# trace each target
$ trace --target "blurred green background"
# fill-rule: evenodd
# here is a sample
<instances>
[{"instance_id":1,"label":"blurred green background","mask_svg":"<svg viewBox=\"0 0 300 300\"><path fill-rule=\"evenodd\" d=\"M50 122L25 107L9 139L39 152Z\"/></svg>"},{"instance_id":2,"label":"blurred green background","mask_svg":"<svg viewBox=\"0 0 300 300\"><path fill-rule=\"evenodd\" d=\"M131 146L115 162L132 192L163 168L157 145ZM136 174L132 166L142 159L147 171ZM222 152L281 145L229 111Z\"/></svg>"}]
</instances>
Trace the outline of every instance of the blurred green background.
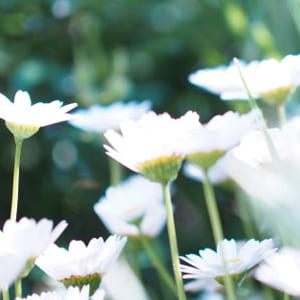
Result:
<instances>
[{"instance_id":1,"label":"blurred green background","mask_svg":"<svg viewBox=\"0 0 300 300\"><path fill-rule=\"evenodd\" d=\"M300 43L296 20L298 0L173 0L166 1L143 0L25 0L0 0L0 92L12 99L18 89L30 91L33 101L48 101L61 98L65 103L77 102L81 108L96 103L108 104L120 100L139 100L150 99L156 112L166 111L176 118L190 109L200 113L202 122L209 120L215 113L222 113L229 109L248 110L247 103L225 102L189 84L187 80L188 74L200 68L229 63L234 56L249 60L270 57L280 58L287 54L298 54ZM44 128L24 143L21 169L19 217L26 216L38 219L45 217L58 221L65 218L70 224L58 244L65 244L72 239L81 239L87 242L91 237L108 236L107 232L92 210L94 204L109 185L108 161L102 147L102 137L85 134L67 124L63 123ZM201 185L180 175L175 184L174 201L180 253L183 254L214 245L204 203ZM1 121L0 126L1 145L0 150L0 225L9 217L14 145L12 137ZM245 235L235 202L234 195L228 187L219 186L216 191L227 237L241 238ZM166 231L160 236L163 246L167 252ZM266 113L272 115L273 109L265 106ZM292 111L297 103L297 98L293 103Z\"/></svg>"}]
</instances>

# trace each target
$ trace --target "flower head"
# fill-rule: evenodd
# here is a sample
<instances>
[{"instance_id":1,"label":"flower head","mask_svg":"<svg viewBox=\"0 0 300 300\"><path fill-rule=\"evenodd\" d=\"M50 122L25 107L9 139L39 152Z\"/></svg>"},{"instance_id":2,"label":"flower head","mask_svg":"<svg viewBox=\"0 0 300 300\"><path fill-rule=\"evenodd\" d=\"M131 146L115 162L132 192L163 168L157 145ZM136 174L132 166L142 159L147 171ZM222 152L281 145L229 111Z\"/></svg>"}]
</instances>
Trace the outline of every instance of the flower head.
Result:
<instances>
[{"instance_id":1,"label":"flower head","mask_svg":"<svg viewBox=\"0 0 300 300\"><path fill-rule=\"evenodd\" d=\"M53 222L50 220L44 218L37 222L33 219L29 219L24 217L17 222L10 220L6 221L3 227L2 234L2 238L5 242L10 247L14 249L23 255L27 257L27 259L33 261L40 255L52 244L53 244L65 229L67 227L67 223L65 221L61 221L54 229L53 226Z\"/></svg>"},{"instance_id":2,"label":"flower head","mask_svg":"<svg viewBox=\"0 0 300 300\"><path fill-rule=\"evenodd\" d=\"M255 279L263 283L290 295L292 295L295 297L300 297L300 287L299 283L300 273L300 250L288 247L284 247L277 252L273 254L265 259L265 263L261 265L255 270L254 275Z\"/></svg>"},{"instance_id":3,"label":"flower head","mask_svg":"<svg viewBox=\"0 0 300 300\"><path fill-rule=\"evenodd\" d=\"M14 102L11 102L7 97L0 93L0 118L4 119L8 128L16 138L22 140L31 136L39 130L39 128L71 119L73 117L68 112L77 106L75 103L63 106L61 101L57 100L47 103L39 102L33 105L31 103L31 99L28 93L29 92L19 91L15 94Z\"/></svg>"},{"instance_id":4,"label":"flower head","mask_svg":"<svg viewBox=\"0 0 300 300\"><path fill-rule=\"evenodd\" d=\"M162 197L161 186L157 183L152 182L139 175L131 176L131 177L117 186L113 186L108 188L105 195L95 204L94 209L96 213L112 234L137 236L141 233L146 236L154 237L158 235L164 226L166 221L166 213Z\"/></svg>"},{"instance_id":5,"label":"flower head","mask_svg":"<svg viewBox=\"0 0 300 300\"><path fill-rule=\"evenodd\" d=\"M90 284L97 288L98 288L101 279L109 270L116 261L124 246L127 239L116 236L110 236L105 242L101 236L99 239L94 238L88 243L87 247L82 241L76 241L74 240L70 242L68 249L58 247L54 244L48 248L46 252L37 259L36 264L46 273L51 277L62 282L67 286L73 285L77 285L81 287L86 284Z\"/></svg>"},{"instance_id":6,"label":"flower head","mask_svg":"<svg viewBox=\"0 0 300 300\"><path fill-rule=\"evenodd\" d=\"M214 279L222 284L225 275L223 261L223 256L225 260L228 274L239 279L240 279L245 272L251 269L263 260L272 251L273 245L272 239L268 239L261 242L256 241L252 239L240 246L233 240L224 240L219 242L217 248L217 252L210 249L200 250L199 255L191 254L181 257L181 260L187 263L188 265L181 264L181 269L184 279Z\"/></svg>"},{"instance_id":7,"label":"flower head","mask_svg":"<svg viewBox=\"0 0 300 300\"><path fill-rule=\"evenodd\" d=\"M252 109L252 111L241 116L237 113L229 111L222 115L215 115L208 123L203 125L199 122L196 126L187 130L185 140L184 142L187 159L205 169L208 169L215 164L218 159L223 156L226 152L239 143L243 135L244 135L257 126L256 123L256 111Z\"/></svg>"},{"instance_id":8,"label":"flower head","mask_svg":"<svg viewBox=\"0 0 300 300\"><path fill-rule=\"evenodd\" d=\"M45 292L41 293L41 295L34 294L26 297L27 298L16 298L16 300L104 300L104 291L100 288L90 299L89 294L89 286L84 286L81 290L77 287L69 287L68 289L49 292Z\"/></svg>"},{"instance_id":9,"label":"flower head","mask_svg":"<svg viewBox=\"0 0 300 300\"><path fill-rule=\"evenodd\" d=\"M121 134L111 130L106 131L105 136L111 146L104 145L108 155L135 172L139 172L152 181L163 182L167 182L175 179L181 166L184 156L183 136L187 129L194 126L198 121L199 117L197 113L192 112L188 112L180 118L176 119L171 118L169 114L165 113L158 115L152 111L143 115L139 121L128 121L122 122L120 126Z\"/></svg>"},{"instance_id":10,"label":"flower head","mask_svg":"<svg viewBox=\"0 0 300 300\"><path fill-rule=\"evenodd\" d=\"M151 101L144 101L140 103L133 101L126 103L120 102L116 102L108 106L96 104L87 109L81 109L76 112L73 119L69 121L71 125L85 131L98 133L103 132L108 129L113 129L118 130L121 122L130 119L134 120L139 118L142 114L149 110L151 106Z\"/></svg>"},{"instance_id":11,"label":"flower head","mask_svg":"<svg viewBox=\"0 0 300 300\"><path fill-rule=\"evenodd\" d=\"M27 261L27 258L18 252L17 252L10 248L7 248L7 246L2 244L1 237L0 239L0 291L6 289L18 278L25 266Z\"/></svg>"},{"instance_id":12,"label":"flower head","mask_svg":"<svg viewBox=\"0 0 300 300\"><path fill-rule=\"evenodd\" d=\"M248 64L242 62L241 65L242 71L253 98L261 98L267 102L276 105L278 105L288 100L290 95L300 83L300 55L288 55L280 61L273 59L268 59L260 61L253 61ZM220 95L221 99L225 100L244 99L248 99L248 96L244 87L236 66L232 63L228 66L220 66L210 69L202 69L197 71L189 76L189 81L195 85L203 88L213 93Z\"/></svg>"}]
</instances>

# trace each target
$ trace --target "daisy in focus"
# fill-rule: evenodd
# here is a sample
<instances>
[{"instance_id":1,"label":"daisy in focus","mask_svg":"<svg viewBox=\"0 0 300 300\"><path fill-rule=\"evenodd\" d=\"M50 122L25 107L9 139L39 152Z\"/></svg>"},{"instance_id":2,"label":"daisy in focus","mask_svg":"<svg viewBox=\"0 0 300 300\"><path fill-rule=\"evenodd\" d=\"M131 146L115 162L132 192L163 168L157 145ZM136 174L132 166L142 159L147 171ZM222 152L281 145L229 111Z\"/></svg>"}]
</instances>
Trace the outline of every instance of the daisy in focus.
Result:
<instances>
[{"instance_id":1,"label":"daisy in focus","mask_svg":"<svg viewBox=\"0 0 300 300\"><path fill-rule=\"evenodd\" d=\"M98 288L102 278L109 270L111 268L118 258L127 241L126 237L122 238L116 236L110 236L105 242L101 236L99 239L94 238L86 245L81 241L74 240L70 242L68 249L58 247L54 244L48 248L46 252L37 259L36 264L41 269L48 275L54 279L62 282L66 286L77 286L81 287L87 284L90 284L91 295Z\"/></svg>"},{"instance_id":2,"label":"daisy in focus","mask_svg":"<svg viewBox=\"0 0 300 300\"><path fill-rule=\"evenodd\" d=\"M166 213L161 190L161 185L150 181L139 175L134 175L127 179L117 186L109 187L106 191L105 196L101 197L98 202L94 205L94 210L105 225L112 234L135 236L142 234L149 237L154 237L158 235L166 224Z\"/></svg>"},{"instance_id":3,"label":"daisy in focus","mask_svg":"<svg viewBox=\"0 0 300 300\"><path fill-rule=\"evenodd\" d=\"M253 61L248 64L241 62L241 68L245 79L251 93L254 98L260 98L270 104L275 105L280 105L289 100L291 95L300 83L300 55L287 55L280 61L273 59L268 59L260 61ZM219 66L215 68L198 70L190 75L188 79L191 83L207 90L212 93L220 95L221 99L226 100L240 100L249 99L242 82L236 65L232 63L228 66Z\"/></svg>"},{"instance_id":4,"label":"daisy in focus","mask_svg":"<svg viewBox=\"0 0 300 300\"><path fill-rule=\"evenodd\" d=\"M261 265L255 270L254 274L254 278L262 283L295 297L300 297L300 287L299 283L300 273L300 250L288 247L284 247L277 252L270 256L265 259L265 263Z\"/></svg>"},{"instance_id":5,"label":"daisy in focus","mask_svg":"<svg viewBox=\"0 0 300 300\"><path fill-rule=\"evenodd\" d=\"M78 105L74 103L63 106L63 101L56 100L48 103L39 102L33 105L32 105L29 93L24 91L18 91L15 95L13 103L7 97L0 93L0 117L5 121L6 125L15 137L17 139L22 140L28 138L34 134L42 127L61 122L69 120L73 117L70 113L67 113Z\"/></svg>"},{"instance_id":6,"label":"daisy in focus","mask_svg":"<svg viewBox=\"0 0 300 300\"><path fill-rule=\"evenodd\" d=\"M106 106L98 104L99 105L93 105L87 109L83 109L77 110L74 114L74 118L68 122L75 127L88 132L101 133L108 129L113 129L118 130L121 122L125 120L130 119L135 120L139 118L151 108L151 101L144 101L139 103L135 101L132 101L127 103L121 102L116 102L110 105Z\"/></svg>"},{"instance_id":7,"label":"daisy in focus","mask_svg":"<svg viewBox=\"0 0 300 300\"><path fill-rule=\"evenodd\" d=\"M101 289L97 290L95 294L91 297L89 297L89 286L84 286L81 290L77 287L69 287L68 289L49 292L45 292L41 293L41 295L34 294L26 297L27 298L16 298L16 300L104 300L105 292Z\"/></svg>"},{"instance_id":8,"label":"daisy in focus","mask_svg":"<svg viewBox=\"0 0 300 300\"><path fill-rule=\"evenodd\" d=\"M169 114L165 113L159 115L151 111L145 114L137 121L125 121L120 124L121 133L111 130L106 131L104 135L110 145L103 145L106 150L106 154L133 171L143 174L147 178L155 182L165 183L175 179L181 166L183 160L185 156L184 151L183 137L188 129L197 126L200 117L197 113L189 111L183 116L177 119L171 118Z\"/></svg>"},{"instance_id":9,"label":"daisy in focus","mask_svg":"<svg viewBox=\"0 0 300 300\"><path fill-rule=\"evenodd\" d=\"M240 246L233 240L225 240L219 241L216 252L210 249L199 250L199 255L193 254L186 255L185 257L181 257L181 260L188 264L180 264L181 270L184 279L202 280L213 279L219 283L223 284L225 274L223 260L222 256L224 256L226 263L228 274L238 282L246 273L262 261L262 260L273 252L273 243L272 239L268 239L261 242L251 239L241 246Z\"/></svg>"}]
</instances>

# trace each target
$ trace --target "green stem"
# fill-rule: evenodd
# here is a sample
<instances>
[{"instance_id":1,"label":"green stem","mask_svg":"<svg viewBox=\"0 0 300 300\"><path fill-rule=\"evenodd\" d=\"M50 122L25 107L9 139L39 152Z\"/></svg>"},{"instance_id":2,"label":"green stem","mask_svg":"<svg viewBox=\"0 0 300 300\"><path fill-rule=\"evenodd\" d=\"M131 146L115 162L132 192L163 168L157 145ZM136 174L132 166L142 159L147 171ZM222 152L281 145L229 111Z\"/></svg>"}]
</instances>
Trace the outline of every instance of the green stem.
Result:
<instances>
[{"instance_id":1,"label":"green stem","mask_svg":"<svg viewBox=\"0 0 300 300\"><path fill-rule=\"evenodd\" d=\"M2 292L2 294L3 300L10 300L9 291L8 287L6 290L5 288Z\"/></svg>"},{"instance_id":2,"label":"green stem","mask_svg":"<svg viewBox=\"0 0 300 300\"><path fill-rule=\"evenodd\" d=\"M247 237L251 238L255 237L255 232L254 227L252 224L249 211L249 207L247 206L246 199L243 199L240 194L237 200L237 204L238 208L241 218L244 229L244 231Z\"/></svg>"},{"instance_id":3,"label":"green stem","mask_svg":"<svg viewBox=\"0 0 300 300\"><path fill-rule=\"evenodd\" d=\"M283 300L290 300L290 296L286 293L284 293L283 298Z\"/></svg>"},{"instance_id":4,"label":"green stem","mask_svg":"<svg viewBox=\"0 0 300 300\"><path fill-rule=\"evenodd\" d=\"M19 297L22 298L22 281L20 278L16 280L15 283L15 297Z\"/></svg>"},{"instance_id":5,"label":"green stem","mask_svg":"<svg viewBox=\"0 0 300 300\"><path fill-rule=\"evenodd\" d=\"M141 233L140 232L140 237L142 244L144 248L147 252L154 265L162 279L169 288L174 294L175 295L177 295L177 289L172 277L171 277L169 273L165 268L151 246L148 239Z\"/></svg>"},{"instance_id":6,"label":"green stem","mask_svg":"<svg viewBox=\"0 0 300 300\"><path fill-rule=\"evenodd\" d=\"M170 249L172 261L174 274L177 288L178 298L181 300L185 300L187 299L185 294L184 289L183 283L179 266L179 259L177 241L174 218L173 214L173 210L170 193L169 187L169 183L164 183L162 184L163 190L163 196L166 208L167 216L167 224Z\"/></svg>"},{"instance_id":7,"label":"green stem","mask_svg":"<svg viewBox=\"0 0 300 300\"><path fill-rule=\"evenodd\" d=\"M241 79L249 99L250 107L256 111L256 117L260 128L264 135L270 152L274 160L277 162L279 159L278 153L270 136L262 112L258 106L255 99L253 98L245 79L242 72L241 67L237 58L233 58L236 65Z\"/></svg>"},{"instance_id":8,"label":"green stem","mask_svg":"<svg viewBox=\"0 0 300 300\"><path fill-rule=\"evenodd\" d=\"M19 175L20 163L22 144L22 140L15 139L16 148L15 151L14 167L13 176L12 196L10 220L16 221L17 217L18 200L19 184Z\"/></svg>"},{"instance_id":9,"label":"green stem","mask_svg":"<svg viewBox=\"0 0 300 300\"><path fill-rule=\"evenodd\" d=\"M119 163L114 160L109 158L109 162L110 176L110 184L113 186L117 186L115 185L119 184L122 179L122 167Z\"/></svg>"},{"instance_id":10,"label":"green stem","mask_svg":"<svg viewBox=\"0 0 300 300\"><path fill-rule=\"evenodd\" d=\"M214 193L213 189L210 183L207 170L204 170L204 189L205 199L212 228L214 239L217 248L219 242L223 240L224 238L221 222ZM228 275L228 271L227 266L222 247L220 249L223 263L224 273L225 274L224 279L225 287L228 300L236 300L232 278Z\"/></svg>"},{"instance_id":11,"label":"green stem","mask_svg":"<svg viewBox=\"0 0 300 300\"><path fill-rule=\"evenodd\" d=\"M286 105L282 104L277 107L278 113L278 117L279 123L281 127L285 124L286 119L285 110L285 106Z\"/></svg>"}]
</instances>

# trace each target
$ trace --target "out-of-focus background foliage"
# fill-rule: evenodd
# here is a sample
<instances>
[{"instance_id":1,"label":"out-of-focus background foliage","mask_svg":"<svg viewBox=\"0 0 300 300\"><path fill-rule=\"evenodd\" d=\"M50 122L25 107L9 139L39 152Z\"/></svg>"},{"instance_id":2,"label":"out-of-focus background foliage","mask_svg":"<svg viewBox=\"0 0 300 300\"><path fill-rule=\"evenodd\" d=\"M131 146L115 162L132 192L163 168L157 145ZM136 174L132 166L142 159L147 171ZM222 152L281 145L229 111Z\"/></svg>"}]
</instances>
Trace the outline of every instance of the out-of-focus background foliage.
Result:
<instances>
[{"instance_id":1,"label":"out-of-focus background foliage","mask_svg":"<svg viewBox=\"0 0 300 300\"><path fill-rule=\"evenodd\" d=\"M189 110L198 110L204 123L214 115L233 108L243 111L248 109L247 103L225 102L189 84L187 80L188 74L199 68L229 63L234 55L247 60L271 57L280 58L287 54L298 54L300 45L299 35L291 13L297 1L271 0L109 0L0 0L0 92L12 99L17 89L28 90L34 101L47 101L61 98L65 103L77 102L81 108L96 103L108 104L120 100L152 100L154 110L158 112L166 111L176 118ZM101 136L85 134L63 122L43 129L23 144L19 215L37 218L47 217L56 221L65 219L71 224L58 243L65 244L72 239L88 240L93 237L109 235L91 208L109 185L108 161L102 147L103 140ZM183 254L214 245L204 203L201 185L180 175L174 186L174 201L180 253ZM0 126L0 225L9 217L14 145L12 137L1 121ZM243 238L245 235L233 195L228 187L219 186L216 190L226 237ZM167 254L166 231L160 238ZM266 112L272 115L272 108L266 106Z\"/></svg>"}]
</instances>

